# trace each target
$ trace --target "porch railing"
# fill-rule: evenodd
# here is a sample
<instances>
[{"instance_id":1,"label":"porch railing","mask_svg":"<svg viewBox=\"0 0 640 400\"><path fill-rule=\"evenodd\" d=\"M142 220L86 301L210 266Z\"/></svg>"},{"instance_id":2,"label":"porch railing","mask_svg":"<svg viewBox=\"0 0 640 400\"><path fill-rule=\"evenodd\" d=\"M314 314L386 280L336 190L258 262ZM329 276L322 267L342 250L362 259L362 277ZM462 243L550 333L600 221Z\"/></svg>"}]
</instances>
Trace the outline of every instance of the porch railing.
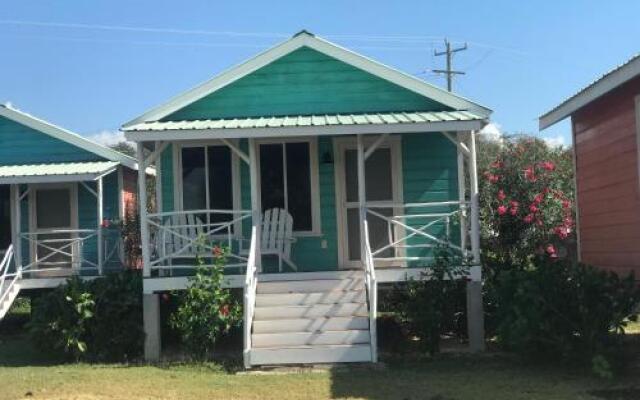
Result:
<instances>
[{"instance_id":1,"label":"porch railing","mask_svg":"<svg viewBox=\"0 0 640 400\"><path fill-rule=\"evenodd\" d=\"M119 229L108 233L102 228L97 229L52 229L21 233L20 236L22 243L27 245L29 262L16 267L21 274L28 274L32 277L38 277L39 272L42 276L52 276L85 273L89 275L100 275L109 269L113 269L114 262L118 270L123 266L123 255ZM102 242L98 242L100 236L98 233L99 229L103 229ZM102 246L103 252L98 251L98 246ZM102 259L99 258L102 253Z\"/></svg>"},{"instance_id":2,"label":"porch railing","mask_svg":"<svg viewBox=\"0 0 640 400\"><path fill-rule=\"evenodd\" d=\"M254 316L258 275L258 266L257 261L259 248L257 234L258 227L254 225L251 232L251 239L245 277L243 304L244 315L243 316L243 352L244 364L247 369L251 366L250 359L250 353L252 346L251 333L253 320Z\"/></svg>"},{"instance_id":3,"label":"porch railing","mask_svg":"<svg viewBox=\"0 0 640 400\"><path fill-rule=\"evenodd\" d=\"M251 212L244 210L224 210L213 209L209 210L197 210L151 213L147 216L151 248L150 255L150 269L158 271L170 271L184 269L193 269L195 265L195 259L199 257L204 261L213 260L210 256L217 246L222 246L226 248L227 263L224 268L245 268L248 262L248 242L241 234L243 226L249 223L251 218Z\"/></svg>"},{"instance_id":4,"label":"porch railing","mask_svg":"<svg viewBox=\"0 0 640 400\"><path fill-rule=\"evenodd\" d=\"M11 270L11 265L14 254L14 250L11 244L7 250L6 250L2 259L0 262L0 305L2 305L6 297L10 292L13 286L15 285L19 278L19 273Z\"/></svg>"},{"instance_id":5,"label":"porch railing","mask_svg":"<svg viewBox=\"0 0 640 400\"><path fill-rule=\"evenodd\" d=\"M371 240L370 226L375 225L385 227L381 238L382 227L378 231L378 243L374 243L370 251L373 262L381 262L406 264L413 263L426 263L434 261L434 250L440 246L445 246L465 256L467 251L465 245L468 234L465 221L468 203L457 201L446 201L440 202L399 204L393 203L372 206L368 205L366 209L368 220L368 240ZM459 233L454 232L455 225L460 228Z\"/></svg>"},{"instance_id":6,"label":"porch railing","mask_svg":"<svg viewBox=\"0 0 640 400\"><path fill-rule=\"evenodd\" d=\"M369 227L366 218L363 223L364 225L364 261L365 282L369 312L369 328L371 352L372 362L377 362L377 282L374 263L369 236Z\"/></svg>"}]
</instances>

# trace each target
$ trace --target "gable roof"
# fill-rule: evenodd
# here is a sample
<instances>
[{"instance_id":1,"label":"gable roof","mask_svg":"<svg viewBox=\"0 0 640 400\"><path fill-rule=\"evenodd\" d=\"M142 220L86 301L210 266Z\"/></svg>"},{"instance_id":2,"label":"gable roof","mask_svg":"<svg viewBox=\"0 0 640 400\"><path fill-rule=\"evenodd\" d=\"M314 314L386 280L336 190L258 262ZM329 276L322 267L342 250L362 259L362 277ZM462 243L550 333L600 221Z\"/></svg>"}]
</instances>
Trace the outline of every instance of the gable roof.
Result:
<instances>
[{"instance_id":1,"label":"gable roof","mask_svg":"<svg viewBox=\"0 0 640 400\"><path fill-rule=\"evenodd\" d=\"M290 39L234 67L182 94L130 121L123 125L124 130L130 127L141 123L157 121L183 108L269 64L303 47L307 47L384 79L399 86L450 107L454 110L470 111L483 117L488 117L492 110L459 96L453 94L410 75L404 73L318 37L306 31L301 31Z\"/></svg>"},{"instance_id":2,"label":"gable roof","mask_svg":"<svg viewBox=\"0 0 640 400\"><path fill-rule=\"evenodd\" d=\"M539 128L542 130L564 119L572 114L576 111L609 92L632 79L640 75L640 53L606 73L546 113L539 117Z\"/></svg>"},{"instance_id":3,"label":"gable roof","mask_svg":"<svg viewBox=\"0 0 640 400\"><path fill-rule=\"evenodd\" d=\"M57 126L7 105L0 104L0 116L6 118L50 136L92 153L107 160L117 162L132 169L137 169L137 162L134 158L99 144L72 132Z\"/></svg>"}]
</instances>

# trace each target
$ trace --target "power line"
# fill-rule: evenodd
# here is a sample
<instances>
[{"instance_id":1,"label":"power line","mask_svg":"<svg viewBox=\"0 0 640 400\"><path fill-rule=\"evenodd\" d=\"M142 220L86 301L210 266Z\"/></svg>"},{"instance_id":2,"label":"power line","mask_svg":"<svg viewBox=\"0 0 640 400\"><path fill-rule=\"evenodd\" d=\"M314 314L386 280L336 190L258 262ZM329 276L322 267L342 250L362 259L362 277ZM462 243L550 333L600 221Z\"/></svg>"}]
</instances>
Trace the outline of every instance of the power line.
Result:
<instances>
[{"instance_id":1,"label":"power line","mask_svg":"<svg viewBox=\"0 0 640 400\"><path fill-rule=\"evenodd\" d=\"M453 77L456 75L463 75L466 73L462 71L457 71L453 69L452 64L452 59L454 54L461 51L467 50L468 48L466 43L461 47L456 48L452 48L449 40L445 38L445 51L434 51L434 56L446 56L446 69L434 69L431 71L440 74L445 74L447 81L447 89L450 93L452 90Z\"/></svg>"}]
</instances>

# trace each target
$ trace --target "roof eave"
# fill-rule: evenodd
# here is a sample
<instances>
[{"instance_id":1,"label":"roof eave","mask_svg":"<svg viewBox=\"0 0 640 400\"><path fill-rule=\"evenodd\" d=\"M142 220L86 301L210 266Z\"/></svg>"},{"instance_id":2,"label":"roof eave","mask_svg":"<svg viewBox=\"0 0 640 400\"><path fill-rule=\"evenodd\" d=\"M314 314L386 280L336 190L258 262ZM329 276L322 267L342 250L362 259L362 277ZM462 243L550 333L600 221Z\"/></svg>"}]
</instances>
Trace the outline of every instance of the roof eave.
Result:
<instances>
[{"instance_id":1,"label":"roof eave","mask_svg":"<svg viewBox=\"0 0 640 400\"><path fill-rule=\"evenodd\" d=\"M333 136L359 134L404 133L419 133L453 131L469 131L482 129L486 124L488 120L472 120L468 121L443 121L439 122L384 124L368 125L370 124L356 125L301 126L271 128L267 127L260 128L197 129L125 131L125 136L128 140L136 142L170 140L197 140L222 138L229 139L253 138L288 137L317 136Z\"/></svg>"},{"instance_id":2,"label":"roof eave","mask_svg":"<svg viewBox=\"0 0 640 400\"><path fill-rule=\"evenodd\" d=\"M632 60L602 77L598 80L546 113L539 117L539 129L543 130L568 117L580 109L602 96L608 93L632 79L640 75L640 56L635 56Z\"/></svg>"}]
</instances>

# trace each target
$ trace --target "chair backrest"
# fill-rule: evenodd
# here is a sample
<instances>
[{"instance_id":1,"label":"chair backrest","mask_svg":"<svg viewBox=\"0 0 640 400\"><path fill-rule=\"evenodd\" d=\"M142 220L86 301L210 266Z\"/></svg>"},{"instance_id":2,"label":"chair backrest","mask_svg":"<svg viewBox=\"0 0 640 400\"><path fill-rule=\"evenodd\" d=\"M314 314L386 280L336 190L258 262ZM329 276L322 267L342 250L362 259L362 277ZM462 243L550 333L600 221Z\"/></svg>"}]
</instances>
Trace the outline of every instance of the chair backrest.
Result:
<instances>
[{"instance_id":1,"label":"chair backrest","mask_svg":"<svg viewBox=\"0 0 640 400\"><path fill-rule=\"evenodd\" d=\"M194 243L204 232L202 221L193 214L179 214L171 216L164 221L164 225L169 231L163 229L160 233L160 243L158 243L160 252L163 255L169 256L177 252L186 247L177 257L192 257L197 255L197 243Z\"/></svg>"},{"instance_id":2,"label":"chair backrest","mask_svg":"<svg viewBox=\"0 0 640 400\"><path fill-rule=\"evenodd\" d=\"M261 239L261 249L264 251L278 251L288 257L291 251L293 220L292 216L285 209L273 208L263 212Z\"/></svg>"}]
</instances>

